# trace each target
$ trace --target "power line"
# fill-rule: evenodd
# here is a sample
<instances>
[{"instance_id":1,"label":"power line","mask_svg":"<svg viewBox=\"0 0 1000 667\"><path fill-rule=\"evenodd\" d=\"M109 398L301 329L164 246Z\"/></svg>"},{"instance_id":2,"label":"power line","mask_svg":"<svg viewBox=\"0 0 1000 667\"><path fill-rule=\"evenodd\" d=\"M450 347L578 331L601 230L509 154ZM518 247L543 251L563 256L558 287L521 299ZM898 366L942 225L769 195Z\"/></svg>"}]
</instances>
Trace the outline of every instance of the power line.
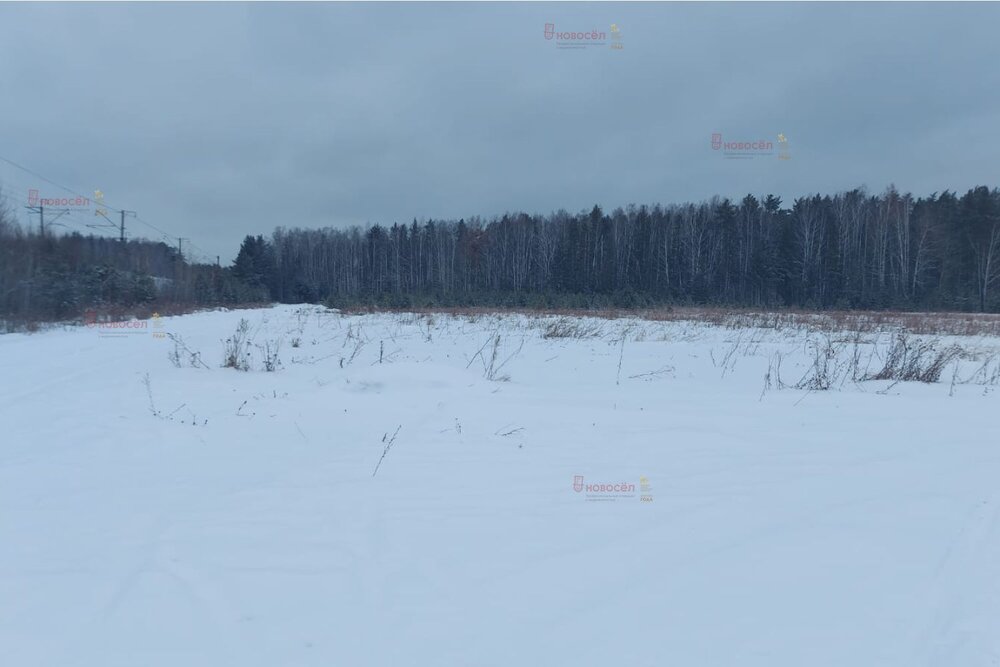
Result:
<instances>
[{"instance_id":1,"label":"power line","mask_svg":"<svg viewBox=\"0 0 1000 667\"><path fill-rule=\"evenodd\" d=\"M32 213L39 215L39 227L54 226L67 227L66 223L54 221L68 215L68 220L74 223L89 226L79 221L73 214L77 212L73 209L54 206L46 206L41 202L30 199L31 186L38 185L33 182L31 184L5 173L0 182L3 186L2 191L8 198L19 188L24 191L29 191L28 203L24 207L28 212L28 224L31 225L30 217ZM46 221L44 213L57 214L57 216ZM35 174L29 170L24 173Z\"/></svg>"},{"instance_id":2,"label":"power line","mask_svg":"<svg viewBox=\"0 0 1000 667\"><path fill-rule=\"evenodd\" d=\"M200 247L189 240L188 245L195 250L194 256L199 258L204 261L202 262L211 264L213 261L209 255Z\"/></svg>"},{"instance_id":3,"label":"power line","mask_svg":"<svg viewBox=\"0 0 1000 667\"><path fill-rule=\"evenodd\" d=\"M66 186L56 182L6 157L0 156L0 160L47 183L79 198L90 201L90 197L82 194ZM135 213L107 205L102 199L101 206L106 205L110 208L121 213ZM89 228L97 228L96 226L85 224ZM108 219L105 215L101 215L106 219ZM28 207L32 209L38 207Z\"/></svg>"},{"instance_id":4,"label":"power line","mask_svg":"<svg viewBox=\"0 0 1000 667\"><path fill-rule=\"evenodd\" d=\"M177 239L178 237L169 234L161 229L150 223L146 221L142 218L136 214L134 217L137 221L146 226L150 228L155 230L168 239Z\"/></svg>"},{"instance_id":5,"label":"power line","mask_svg":"<svg viewBox=\"0 0 1000 667\"><path fill-rule=\"evenodd\" d=\"M89 201L90 197L82 194L70 188L56 182L10 159L0 156L0 160L35 177L68 193ZM160 233L169 239L176 239L177 237L173 236L153 225L141 219L135 214L136 220ZM102 205L107 207L120 213L124 212L134 214L134 211L128 211L110 205L102 200Z\"/></svg>"},{"instance_id":6,"label":"power line","mask_svg":"<svg viewBox=\"0 0 1000 667\"><path fill-rule=\"evenodd\" d=\"M108 231L118 231L118 226L114 225L112 221L105 216L100 216L100 219L94 221L93 217L81 210L77 210L69 209L69 218L76 223L93 230ZM83 219L79 219L81 216Z\"/></svg>"},{"instance_id":7,"label":"power line","mask_svg":"<svg viewBox=\"0 0 1000 667\"><path fill-rule=\"evenodd\" d=\"M124 218L125 214L131 214L136 221L157 232L167 241L178 241L178 250L181 246L181 237L172 235L162 229L140 217L135 211L130 211L112 206L101 198L101 205L118 212L122 217L120 227L116 227L108 217L102 215L111 225L93 225L81 223L73 217L73 221L92 229L102 229L106 227L119 231L120 239L124 241ZM68 193L89 201L90 197L84 195L72 189L54 181L4 156L0 156L0 160L16 168ZM208 259L207 263L211 263L210 259L203 255L202 259ZM183 241L191 241L185 237ZM188 242L192 247L198 247Z\"/></svg>"},{"instance_id":8,"label":"power line","mask_svg":"<svg viewBox=\"0 0 1000 667\"><path fill-rule=\"evenodd\" d=\"M86 199L88 198L73 190L55 182L7 158L0 156L0 160L1 160L27 173L67 192Z\"/></svg>"}]
</instances>

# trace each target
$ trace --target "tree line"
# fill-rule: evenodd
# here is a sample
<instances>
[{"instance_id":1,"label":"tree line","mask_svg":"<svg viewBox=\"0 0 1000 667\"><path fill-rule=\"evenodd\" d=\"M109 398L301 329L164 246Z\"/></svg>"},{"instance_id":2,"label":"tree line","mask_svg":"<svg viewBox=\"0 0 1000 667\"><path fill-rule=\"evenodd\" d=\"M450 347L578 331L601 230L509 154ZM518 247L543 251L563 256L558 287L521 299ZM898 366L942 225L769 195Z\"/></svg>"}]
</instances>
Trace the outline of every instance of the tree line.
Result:
<instances>
[{"instance_id":1,"label":"tree line","mask_svg":"<svg viewBox=\"0 0 1000 667\"><path fill-rule=\"evenodd\" d=\"M270 301L266 290L254 289L233 275L233 269L186 262L178 251L164 243L139 240L120 241L104 237L76 233L61 235L22 229L14 220L11 211L0 196L0 324L14 329L27 323L78 318L90 309L109 315L148 314L157 310L168 312L203 306L233 305Z\"/></svg>"},{"instance_id":2,"label":"tree line","mask_svg":"<svg viewBox=\"0 0 1000 667\"><path fill-rule=\"evenodd\" d=\"M630 205L607 213L599 206L572 215L564 210L543 216L517 212L486 219L437 220L367 227L308 229L278 227L270 237L246 236L231 267L191 263L166 243L141 240L120 241L96 236L42 234L19 227L0 199L0 316L7 320L62 319L79 316L85 309L160 309L257 303L268 301L409 307L413 306L634 307L667 304L706 304L741 307L1000 311L1000 190L979 186L961 195L946 191L917 199L892 187L875 196L860 188L836 194L802 196L786 207L777 196L747 196L738 202L718 197L698 203L670 205Z\"/></svg>"},{"instance_id":3,"label":"tree line","mask_svg":"<svg viewBox=\"0 0 1000 667\"><path fill-rule=\"evenodd\" d=\"M679 205L628 206L605 213L599 206L573 215L562 210L547 216L512 213L490 219L437 220L346 229L276 229L270 238L246 237L234 265L236 275L282 302L326 302L336 305L368 304L401 307L416 305L545 306L632 306L662 304L713 304L722 306L869 309L997 310L1000 305L996 287L1000 273L1000 190L977 186L961 196L948 191L916 199L891 187L877 196L858 189L831 195L810 195L784 208L779 197L748 195L738 202L717 197L705 202Z\"/></svg>"}]
</instances>

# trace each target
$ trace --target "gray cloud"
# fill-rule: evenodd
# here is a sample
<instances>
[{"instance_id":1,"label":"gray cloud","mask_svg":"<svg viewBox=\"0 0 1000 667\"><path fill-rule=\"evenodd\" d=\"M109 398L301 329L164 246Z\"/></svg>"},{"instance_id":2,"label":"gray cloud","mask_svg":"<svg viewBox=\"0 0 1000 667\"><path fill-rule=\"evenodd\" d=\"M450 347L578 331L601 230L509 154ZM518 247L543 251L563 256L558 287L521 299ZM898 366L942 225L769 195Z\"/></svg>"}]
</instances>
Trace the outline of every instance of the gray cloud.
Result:
<instances>
[{"instance_id":1,"label":"gray cloud","mask_svg":"<svg viewBox=\"0 0 1000 667\"><path fill-rule=\"evenodd\" d=\"M0 4L0 138L0 153L81 192L103 187L110 204L137 210L142 218L176 235L188 237L208 254L231 258L243 233L269 233L274 227L406 222L413 218L487 216L515 209L537 212L617 205L774 193L786 198L865 185L877 191L891 183L916 194L997 183L1000 53L995 36L1000 6L993 4L248 4ZM708 145L713 131L735 140L788 136L791 159L725 160ZM622 49L560 50L542 35L547 21L561 31L621 29ZM16 200L37 180L0 163L0 180ZM136 234L156 235L133 222Z\"/></svg>"}]
</instances>

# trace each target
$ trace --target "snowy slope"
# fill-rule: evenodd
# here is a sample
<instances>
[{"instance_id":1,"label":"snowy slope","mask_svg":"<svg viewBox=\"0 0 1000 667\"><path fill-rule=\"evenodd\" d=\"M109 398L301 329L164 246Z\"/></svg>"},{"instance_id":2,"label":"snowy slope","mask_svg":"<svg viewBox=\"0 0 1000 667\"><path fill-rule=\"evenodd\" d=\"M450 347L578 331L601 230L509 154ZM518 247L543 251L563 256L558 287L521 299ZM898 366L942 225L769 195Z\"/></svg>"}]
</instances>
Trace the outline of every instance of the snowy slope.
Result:
<instances>
[{"instance_id":1,"label":"snowy slope","mask_svg":"<svg viewBox=\"0 0 1000 667\"><path fill-rule=\"evenodd\" d=\"M491 665L990 666L1000 665L1000 449L993 387L964 383L1000 340L954 338L974 354L937 384L844 381L829 391L764 388L764 377L777 351L786 383L793 384L810 367L809 336L801 330L738 331L697 324L496 316L342 315L317 308L285 307L256 311L205 313L173 318L114 337L87 327L0 337L0 647L2 664L24 666ZM281 340L281 370L265 373L255 347L249 373L221 367L223 343L243 317L250 322L254 342ZM170 363L174 342L162 332L179 335L209 368ZM584 337L544 338L553 325ZM866 341L881 350L889 335Z\"/></svg>"}]
</instances>

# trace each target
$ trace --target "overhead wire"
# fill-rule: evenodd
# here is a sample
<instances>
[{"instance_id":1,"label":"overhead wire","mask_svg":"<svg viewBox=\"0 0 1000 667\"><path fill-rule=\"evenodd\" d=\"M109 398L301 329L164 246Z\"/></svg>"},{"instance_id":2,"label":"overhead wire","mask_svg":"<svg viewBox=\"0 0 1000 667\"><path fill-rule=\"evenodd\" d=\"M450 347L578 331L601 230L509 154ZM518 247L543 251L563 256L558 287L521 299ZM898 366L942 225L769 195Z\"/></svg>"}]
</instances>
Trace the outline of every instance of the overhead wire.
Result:
<instances>
[{"instance_id":1,"label":"overhead wire","mask_svg":"<svg viewBox=\"0 0 1000 667\"><path fill-rule=\"evenodd\" d=\"M32 176L67 193L89 201L92 197L80 193L75 190L57 182L15 161L0 155L0 161L4 162L19 170ZM135 212L113 206L104 199L99 202L100 208L115 211L120 215L123 213L130 214L133 220L157 232L172 246L175 241L179 241L181 237L173 235L141 217ZM120 228L114 221L104 217L105 223L90 224L84 223L73 217L74 210L68 214L74 222L90 229L102 231L106 229L120 233ZM204 251L198 248L204 263L213 263ZM187 245L197 248L189 239L185 238Z\"/></svg>"}]
</instances>

